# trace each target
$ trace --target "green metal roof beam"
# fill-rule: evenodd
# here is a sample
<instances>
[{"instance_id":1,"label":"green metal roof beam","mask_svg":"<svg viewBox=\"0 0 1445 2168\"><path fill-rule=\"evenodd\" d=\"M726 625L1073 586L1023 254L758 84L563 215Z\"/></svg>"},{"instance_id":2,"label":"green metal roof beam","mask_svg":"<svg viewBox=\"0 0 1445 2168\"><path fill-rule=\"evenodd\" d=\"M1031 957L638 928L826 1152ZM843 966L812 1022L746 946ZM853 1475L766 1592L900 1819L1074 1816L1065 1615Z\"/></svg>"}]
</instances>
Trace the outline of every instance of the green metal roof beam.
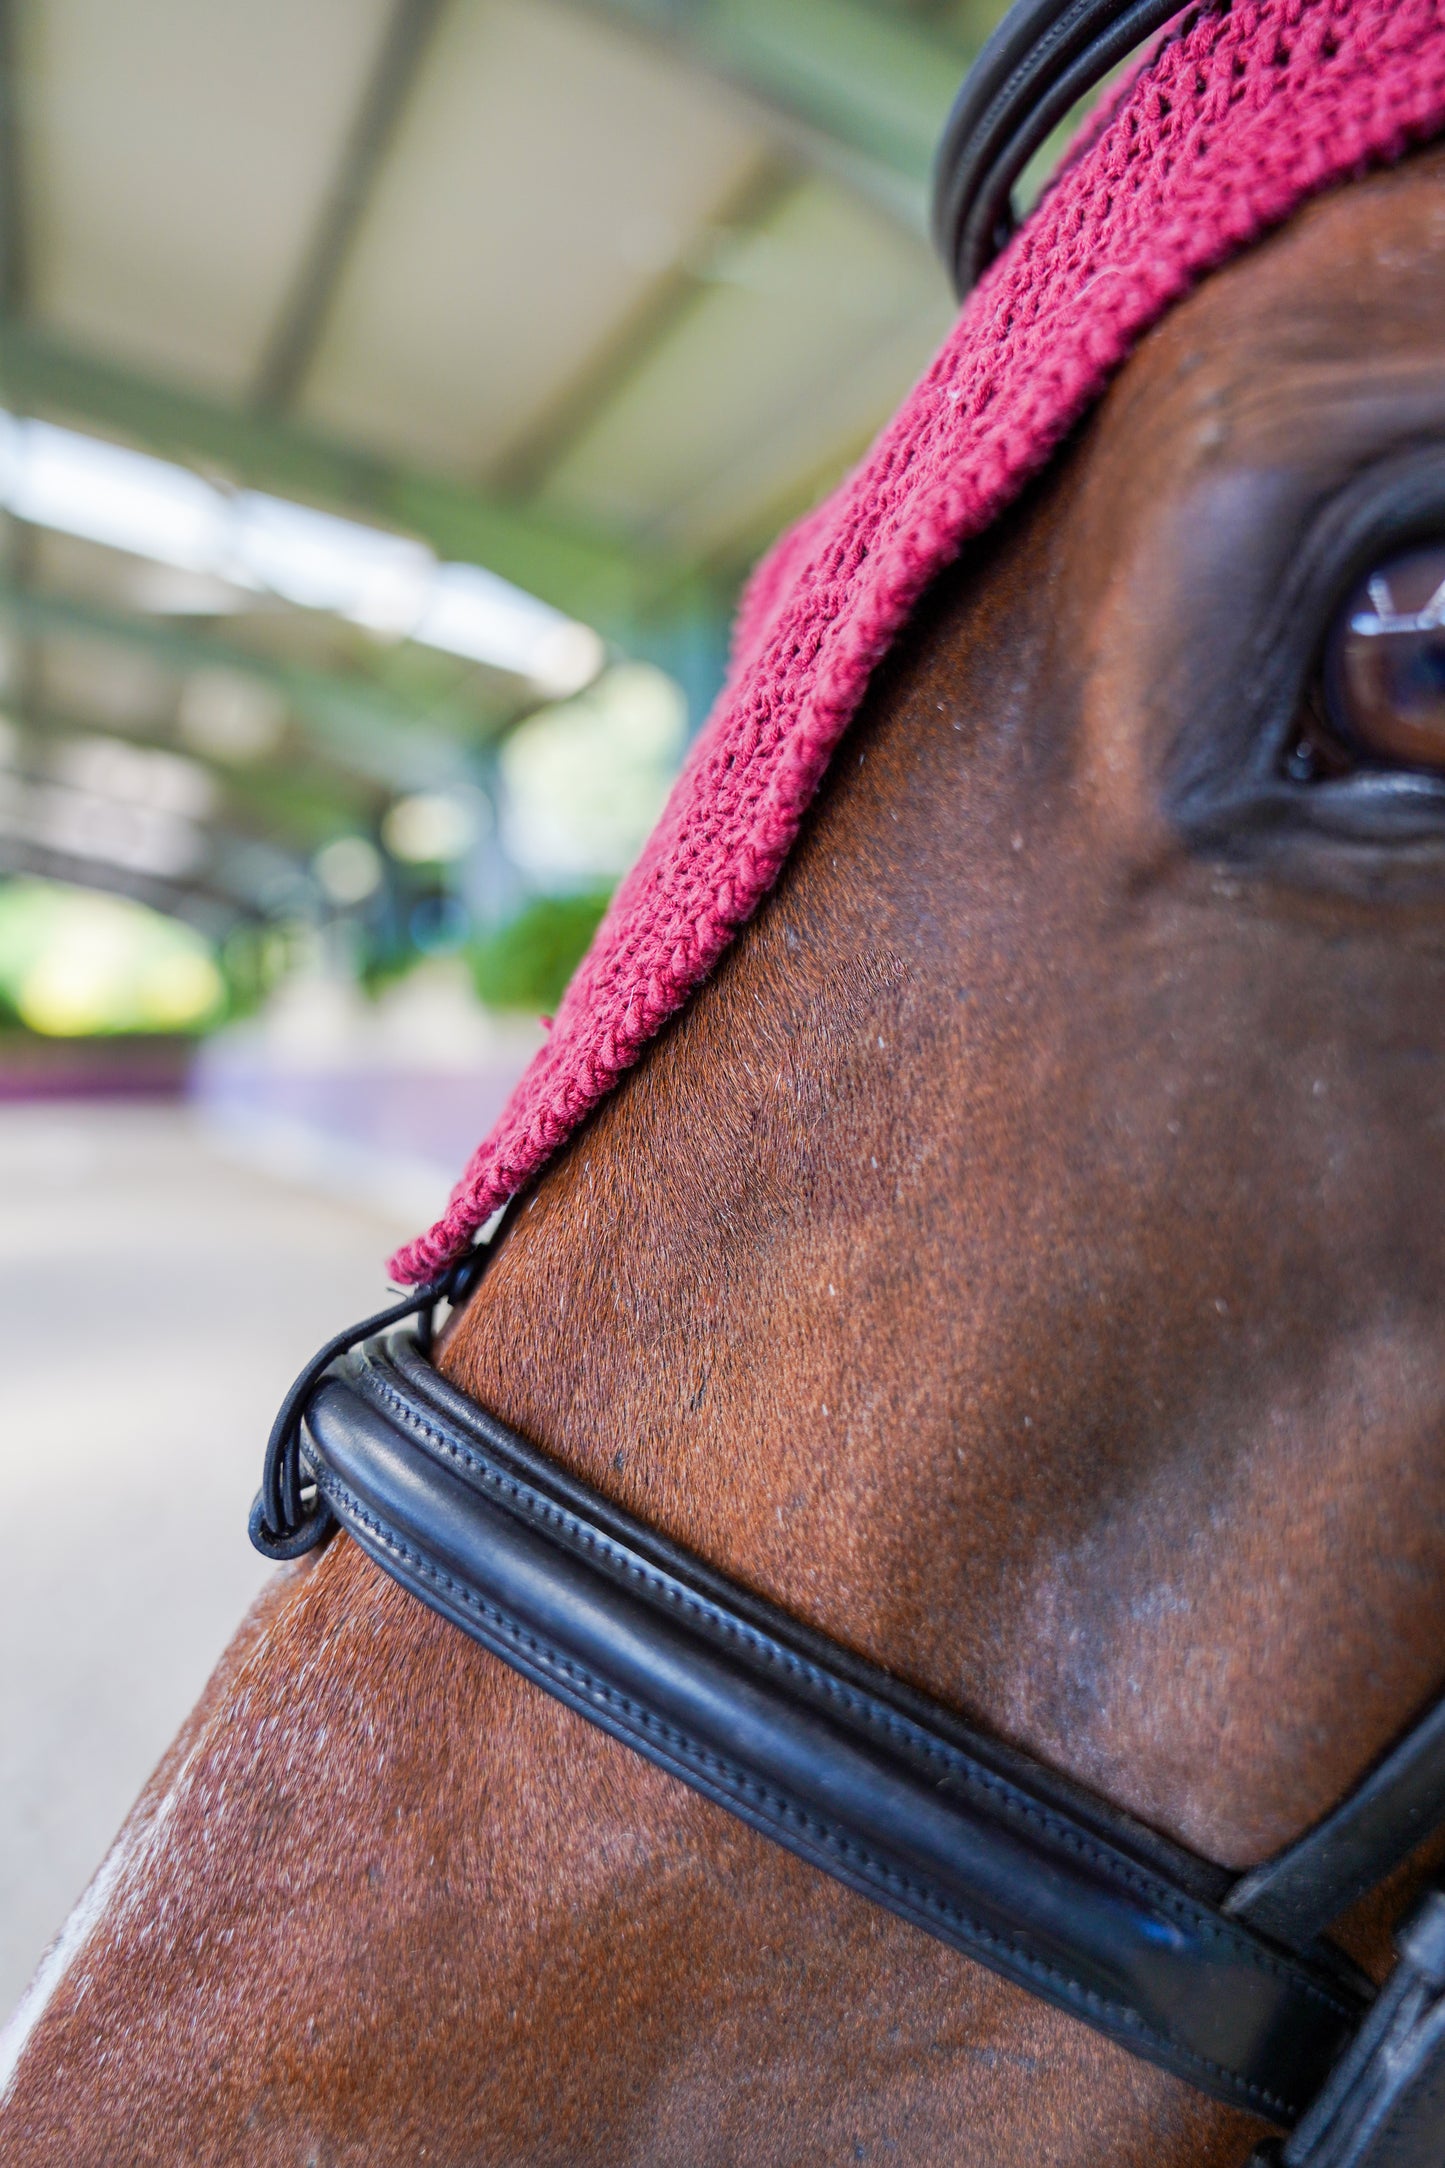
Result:
<instances>
[{"instance_id":1,"label":"green metal roof beam","mask_svg":"<svg viewBox=\"0 0 1445 2168\"><path fill-rule=\"evenodd\" d=\"M441 478L394 464L293 421L252 413L136 374L10 319L0 318L0 398L18 411L60 413L114 432L167 457L218 467L244 484L400 527L425 539L443 559L479 563L606 633L627 622L667 580L669 567L607 537L583 533Z\"/></svg>"},{"instance_id":2,"label":"green metal roof beam","mask_svg":"<svg viewBox=\"0 0 1445 2168\"><path fill-rule=\"evenodd\" d=\"M27 267L24 173L19 118L20 88L17 61L17 0L0 0L0 309L14 311L23 304Z\"/></svg>"},{"instance_id":3,"label":"green metal roof beam","mask_svg":"<svg viewBox=\"0 0 1445 2168\"><path fill-rule=\"evenodd\" d=\"M236 765L178 740L174 729L158 719L139 725L129 720L122 729L110 721L33 699L6 702L10 715L24 725L24 740L31 753L61 742L100 737L146 749L177 753L204 769L213 781L223 806L273 840L282 838L277 847L307 852L336 832L338 825L366 827L383 795L374 778L338 764L333 753L310 746L299 755L293 745L278 755L267 752Z\"/></svg>"},{"instance_id":4,"label":"green metal roof beam","mask_svg":"<svg viewBox=\"0 0 1445 2168\"><path fill-rule=\"evenodd\" d=\"M934 152L966 66L968 51L920 18L858 0L590 0L592 4L658 38L679 42L709 67L751 91L769 105L907 184L904 193L916 223L923 225Z\"/></svg>"},{"instance_id":5,"label":"green metal roof beam","mask_svg":"<svg viewBox=\"0 0 1445 2168\"><path fill-rule=\"evenodd\" d=\"M928 183L936 147L962 75L958 52L922 31L903 14L884 13L854 0L755 0L710 0L699 12L699 35L718 46L744 74L825 132L919 183Z\"/></svg>"},{"instance_id":6,"label":"green metal roof beam","mask_svg":"<svg viewBox=\"0 0 1445 2168\"><path fill-rule=\"evenodd\" d=\"M278 410L291 404L313 360L336 289L375 183L446 0L395 0L378 60L356 116L296 282L288 296L262 362L254 399L257 407Z\"/></svg>"},{"instance_id":7,"label":"green metal roof beam","mask_svg":"<svg viewBox=\"0 0 1445 2168\"><path fill-rule=\"evenodd\" d=\"M201 670L224 670L262 680L281 695L319 745L341 764L393 791L458 779L469 767L468 751L458 739L419 722L413 710L380 687L273 660L205 634L8 582L0 582L0 615L33 636L74 636L138 648L178 675Z\"/></svg>"}]
</instances>

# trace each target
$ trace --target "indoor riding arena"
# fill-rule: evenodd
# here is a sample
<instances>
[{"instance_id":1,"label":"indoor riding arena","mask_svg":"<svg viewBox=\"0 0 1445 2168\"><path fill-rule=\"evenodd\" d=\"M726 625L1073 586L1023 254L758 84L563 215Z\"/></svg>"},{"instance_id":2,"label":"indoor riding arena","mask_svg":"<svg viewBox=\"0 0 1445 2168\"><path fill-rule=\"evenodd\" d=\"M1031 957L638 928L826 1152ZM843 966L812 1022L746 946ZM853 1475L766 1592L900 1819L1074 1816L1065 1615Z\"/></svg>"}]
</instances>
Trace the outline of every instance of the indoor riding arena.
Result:
<instances>
[{"instance_id":1,"label":"indoor riding arena","mask_svg":"<svg viewBox=\"0 0 1445 2168\"><path fill-rule=\"evenodd\" d=\"M1445 0L126 0L0 0L0 1891L0 2168L1445 2168Z\"/></svg>"}]
</instances>

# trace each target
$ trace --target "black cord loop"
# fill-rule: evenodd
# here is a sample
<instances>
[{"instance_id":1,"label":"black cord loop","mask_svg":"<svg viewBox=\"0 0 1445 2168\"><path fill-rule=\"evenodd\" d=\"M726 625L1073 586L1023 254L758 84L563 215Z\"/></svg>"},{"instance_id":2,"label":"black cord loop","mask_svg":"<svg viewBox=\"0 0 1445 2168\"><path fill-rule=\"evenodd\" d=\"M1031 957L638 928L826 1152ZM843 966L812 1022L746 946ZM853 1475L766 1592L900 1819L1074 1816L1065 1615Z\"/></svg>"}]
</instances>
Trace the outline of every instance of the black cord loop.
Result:
<instances>
[{"instance_id":1,"label":"black cord loop","mask_svg":"<svg viewBox=\"0 0 1445 2168\"><path fill-rule=\"evenodd\" d=\"M303 1369L282 1401L268 1438L261 1484L249 1515L248 1532L253 1546L266 1557L277 1562L297 1558L320 1543L334 1524L334 1516L312 1479L305 1457L304 1425L311 1400L332 1363L361 1342L410 1317L419 1318L417 1337L423 1352L430 1356L439 1304L459 1305L471 1293L491 1253L491 1243L478 1244L466 1251L446 1271L397 1302L330 1339Z\"/></svg>"}]
</instances>

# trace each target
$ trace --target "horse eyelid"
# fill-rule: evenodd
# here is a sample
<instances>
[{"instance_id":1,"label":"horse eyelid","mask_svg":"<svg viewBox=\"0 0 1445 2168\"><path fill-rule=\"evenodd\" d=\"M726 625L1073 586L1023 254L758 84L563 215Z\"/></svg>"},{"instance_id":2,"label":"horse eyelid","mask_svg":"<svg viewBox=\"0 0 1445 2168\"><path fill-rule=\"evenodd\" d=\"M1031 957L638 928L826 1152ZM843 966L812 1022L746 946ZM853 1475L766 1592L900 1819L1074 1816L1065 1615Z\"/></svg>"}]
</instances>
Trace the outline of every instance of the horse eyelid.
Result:
<instances>
[{"instance_id":1,"label":"horse eyelid","mask_svg":"<svg viewBox=\"0 0 1445 2168\"><path fill-rule=\"evenodd\" d=\"M1278 778L1308 716L1309 703L1323 666L1326 647L1339 614L1357 588L1386 561L1416 546L1445 541L1445 445L1434 440L1403 450L1398 448L1358 469L1315 508L1295 546L1276 599L1252 641L1243 679L1254 693L1251 735L1255 776Z\"/></svg>"},{"instance_id":2,"label":"horse eyelid","mask_svg":"<svg viewBox=\"0 0 1445 2168\"><path fill-rule=\"evenodd\" d=\"M1430 542L1445 545L1445 444L1436 439L1388 448L1321 493L1298 526L1274 546L1283 574L1210 707L1195 714L1165 759L1164 794L1170 818L1201 847L1231 849L1251 834L1271 830L1283 841L1296 829L1302 842L1321 832L1381 847L1401 841L1445 838L1445 775L1421 769L1363 767L1318 782L1291 777L1285 764L1307 720L1331 626L1351 595L1383 561Z\"/></svg>"}]
</instances>

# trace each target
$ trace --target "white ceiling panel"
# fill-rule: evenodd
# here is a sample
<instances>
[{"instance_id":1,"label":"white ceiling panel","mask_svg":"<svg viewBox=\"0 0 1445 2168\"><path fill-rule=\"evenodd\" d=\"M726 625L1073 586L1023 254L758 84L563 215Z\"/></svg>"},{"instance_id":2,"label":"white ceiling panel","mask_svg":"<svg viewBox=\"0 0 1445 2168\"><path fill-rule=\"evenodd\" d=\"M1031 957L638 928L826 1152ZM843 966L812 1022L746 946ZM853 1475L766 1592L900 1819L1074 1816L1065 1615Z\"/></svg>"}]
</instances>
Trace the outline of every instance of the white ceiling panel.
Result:
<instances>
[{"instance_id":1,"label":"white ceiling panel","mask_svg":"<svg viewBox=\"0 0 1445 2168\"><path fill-rule=\"evenodd\" d=\"M386 0L35 0L22 19L22 147L29 309L50 327L123 361L227 395L245 393L310 238L384 33L390 1Z\"/></svg>"},{"instance_id":2,"label":"white ceiling panel","mask_svg":"<svg viewBox=\"0 0 1445 2168\"><path fill-rule=\"evenodd\" d=\"M396 453L477 475L502 458L586 374L589 357L607 350L633 312L759 168L765 144L735 100L625 32L547 0L454 0L413 93L346 270L303 401L314 420Z\"/></svg>"},{"instance_id":3,"label":"white ceiling panel","mask_svg":"<svg viewBox=\"0 0 1445 2168\"><path fill-rule=\"evenodd\" d=\"M705 292L555 468L544 495L551 509L669 540L695 523L716 545L730 521L743 526L826 459L831 442L841 459L879 422L946 329L950 311L941 274L925 247L824 179L804 181L760 228L720 254Z\"/></svg>"}]
</instances>

